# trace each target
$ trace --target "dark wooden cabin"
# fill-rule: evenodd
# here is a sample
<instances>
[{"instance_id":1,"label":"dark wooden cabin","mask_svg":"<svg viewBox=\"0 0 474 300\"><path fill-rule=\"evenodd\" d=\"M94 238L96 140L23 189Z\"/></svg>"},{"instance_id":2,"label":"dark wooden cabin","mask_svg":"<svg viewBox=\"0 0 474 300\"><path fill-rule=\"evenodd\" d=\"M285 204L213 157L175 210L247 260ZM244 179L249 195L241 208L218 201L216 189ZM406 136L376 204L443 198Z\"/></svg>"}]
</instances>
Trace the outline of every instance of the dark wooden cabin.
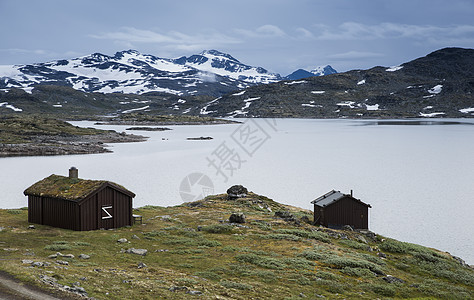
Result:
<instances>
[{"instance_id":1,"label":"dark wooden cabin","mask_svg":"<svg viewBox=\"0 0 474 300\"><path fill-rule=\"evenodd\" d=\"M24 193L28 198L28 222L33 223L80 231L116 228L129 225L132 225L132 199L136 195L120 185L108 181L79 179L77 169L73 167L69 171L69 177L56 175L52 175L34 184L25 190Z\"/></svg>"},{"instance_id":2,"label":"dark wooden cabin","mask_svg":"<svg viewBox=\"0 0 474 300\"><path fill-rule=\"evenodd\" d=\"M311 202L314 206L314 225L322 225L326 227L338 229L345 225L349 225L355 229L368 229L368 210L371 206L352 196L352 190L350 195L344 194L338 191L333 190L316 199Z\"/></svg>"}]
</instances>

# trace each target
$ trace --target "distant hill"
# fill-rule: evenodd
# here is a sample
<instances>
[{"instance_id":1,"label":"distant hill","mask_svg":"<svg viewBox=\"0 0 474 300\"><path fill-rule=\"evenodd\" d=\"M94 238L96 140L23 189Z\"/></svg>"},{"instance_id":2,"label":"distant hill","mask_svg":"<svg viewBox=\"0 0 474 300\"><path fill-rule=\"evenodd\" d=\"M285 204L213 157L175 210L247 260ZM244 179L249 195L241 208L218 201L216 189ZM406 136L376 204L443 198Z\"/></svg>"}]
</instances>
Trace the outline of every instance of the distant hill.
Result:
<instances>
[{"instance_id":1,"label":"distant hill","mask_svg":"<svg viewBox=\"0 0 474 300\"><path fill-rule=\"evenodd\" d=\"M307 71L303 69L299 69L290 74L285 77L285 79L290 80L297 80L309 77L318 76L330 75L331 74L337 73L338 72L329 65L325 65L327 66L321 66L314 69L310 71Z\"/></svg>"},{"instance_id":2,"label":"distant hill","mask_svg":"<svg viewBox=\"0 0 474 300\"><path fill-rule=\"evenodd\" d=\"M445 48L409 62L393 67L376 67L366 70L357 70L317 77L310 77L293 81L282 81L262 86L250 87L238 93L230 93L208 104L203 108L202 113L212 116L253 117L293 117L316 118L387 118L420 117L474 117L474 49Z\"/></svg>"}]
</instances>

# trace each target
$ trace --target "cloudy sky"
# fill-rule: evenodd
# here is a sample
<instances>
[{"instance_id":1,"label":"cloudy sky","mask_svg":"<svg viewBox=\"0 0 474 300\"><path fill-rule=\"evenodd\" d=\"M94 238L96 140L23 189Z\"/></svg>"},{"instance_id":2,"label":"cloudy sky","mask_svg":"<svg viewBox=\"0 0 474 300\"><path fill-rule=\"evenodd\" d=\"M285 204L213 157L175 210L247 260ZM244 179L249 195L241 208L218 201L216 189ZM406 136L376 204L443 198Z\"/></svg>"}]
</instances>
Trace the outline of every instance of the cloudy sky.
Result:
<instances>
[{"instance_id":1,"label":"cloudy sky","mask_svg":"<svg viewBox=\"0 0 474 300\"><path fill-rule=\"evenodd\" d=\"M205 49L216 49L230 54L244 63L265 68L271 71L286 75L299 68L311 69L316 66L330 64L339 71L370 68L377 65L388 66L397 65L444 47L457 47L474 48L474 1L470 0L216 0L119 0L109 1L87 0L75 1L53 0L0 0L0 64L22 64L83 56L96 52L112 55L117 51L135 49L142 53L171 58L198 53Z\"/></svg>"}]
</instances>

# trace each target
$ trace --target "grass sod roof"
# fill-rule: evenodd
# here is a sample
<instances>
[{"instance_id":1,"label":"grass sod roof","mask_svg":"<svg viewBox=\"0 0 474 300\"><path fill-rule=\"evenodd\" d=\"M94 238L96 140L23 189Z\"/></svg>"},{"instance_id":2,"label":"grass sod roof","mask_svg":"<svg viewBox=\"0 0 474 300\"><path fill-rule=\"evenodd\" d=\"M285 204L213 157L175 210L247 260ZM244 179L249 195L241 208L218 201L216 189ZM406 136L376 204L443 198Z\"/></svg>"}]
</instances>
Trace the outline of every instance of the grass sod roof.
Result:
<instances>
[{"instance_id":1,"label":"grass sod roof","mask_svg":"<svg viewBox=\"0 0 474 300\"><path fill-rule=\"evenodd\" d=\"M36 196L58 198L73 201L80 201L105 185L110 186L134 198L135 194L120 185L109 181L99 180L87 180L56 175L53 174L34 184L25 190L23 194Z\"/></svg>"}]
</instances>

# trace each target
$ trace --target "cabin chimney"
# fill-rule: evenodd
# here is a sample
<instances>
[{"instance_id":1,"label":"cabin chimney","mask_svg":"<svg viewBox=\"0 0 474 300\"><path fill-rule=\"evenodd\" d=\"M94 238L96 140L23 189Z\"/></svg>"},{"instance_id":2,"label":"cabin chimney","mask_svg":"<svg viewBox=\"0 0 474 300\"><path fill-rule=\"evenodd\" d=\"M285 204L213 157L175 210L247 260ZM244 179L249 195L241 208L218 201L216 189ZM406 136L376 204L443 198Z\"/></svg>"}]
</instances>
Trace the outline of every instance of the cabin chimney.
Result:
<instances>
[{"instance_id":1,"label":"cabin chimney","mask_svg":"<svg viewBox=\"0 0 474 300\"><path fill-rule=\"evenodd\" d=\"M75 167L71 167L69 170L69 178L76 178L77 180L78 176L78 169Z\"/></svg>"},{"instance_id":2,"label":"cabin chimney","mask_svg":"<svg viewBox=\"0 0 474 300\"><path fill-rule=\"evenodd\" d=\"M350 194L352 198L353 196L353 190L351 188Z\"/></svg>"}]
</instances>

